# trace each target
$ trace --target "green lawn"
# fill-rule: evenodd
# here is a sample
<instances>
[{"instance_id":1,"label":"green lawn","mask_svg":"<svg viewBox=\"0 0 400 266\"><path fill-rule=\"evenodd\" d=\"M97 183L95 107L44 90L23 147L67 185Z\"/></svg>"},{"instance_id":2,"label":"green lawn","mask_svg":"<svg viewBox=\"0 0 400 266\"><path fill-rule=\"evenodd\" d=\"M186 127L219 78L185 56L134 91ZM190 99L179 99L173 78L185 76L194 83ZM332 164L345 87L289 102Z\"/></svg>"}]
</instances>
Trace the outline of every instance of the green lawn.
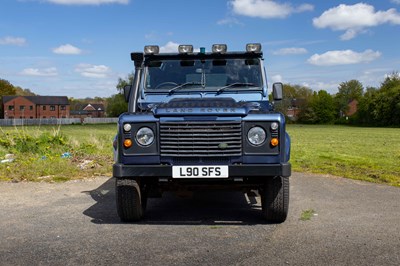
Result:
<instances>
[{"instance_id":1,"label":"green lawn","mask_svg":"<svg viewBox=\"0 0 400 266\"><path fill-rule=\"evenodd\" d=\"M289 125L287 129L291 137L292 143L291 161L294 171L320 173L341 176L354 179L365 180L372 182L385 183L396 186L400 186L400 129L396 128L369 128L338 126L294 125Z\"/></svg>"},{"instance_id":2,"label":"green lawn","mask_svg":"<svg viewBox=\"0 0 400 266\"><path fill-rule=\"evenodd\" d=\"M0 160L8 153L15 153L15 161L11 163L0 163L0 180L57 181L84 178L100 175L111 175L112 169L112 142L117 129L115 123L106 125L64 125L59 127L49 126L1 127L0 132ZM293 171L328 174L380 183L384 183L400 187L400 129L388 128L364 128L341 126L288 125L287 130L291 136L292 144L291 161ZM91 162L83 170L80 166L86 160ZM71 153L70 157L62 158L63 153Z\"/></svg>"}]
</instances>

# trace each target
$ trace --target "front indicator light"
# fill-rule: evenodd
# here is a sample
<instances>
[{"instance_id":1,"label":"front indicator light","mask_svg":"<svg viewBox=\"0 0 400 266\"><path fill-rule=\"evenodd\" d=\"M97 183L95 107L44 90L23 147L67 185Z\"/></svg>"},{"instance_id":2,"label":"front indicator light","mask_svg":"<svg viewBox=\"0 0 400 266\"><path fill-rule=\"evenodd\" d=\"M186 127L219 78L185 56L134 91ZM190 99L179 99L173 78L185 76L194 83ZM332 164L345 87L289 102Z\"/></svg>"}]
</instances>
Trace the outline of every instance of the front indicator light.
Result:
<instances>
[{"instance_id":1,"label":"front indicator light","mask_svg":"<svg viewBox=\"0 0 400 266\"><path fill-rule=\"evenodd\" d=\"M123 143L124 147L126 148L130 148L132 145L132 140L130 139L125 139Z\"/></svg>"},{"instance_id":2,"label":"front indicator light","mask_svg":"<svg viewBox=\"0 0 400 266\"><path fill-rule=\"evenodd\" d=\"M275 147L278 146L279 142L278 138L272 138L270 142L271 146Z\"/></svg>"}]
</instances>

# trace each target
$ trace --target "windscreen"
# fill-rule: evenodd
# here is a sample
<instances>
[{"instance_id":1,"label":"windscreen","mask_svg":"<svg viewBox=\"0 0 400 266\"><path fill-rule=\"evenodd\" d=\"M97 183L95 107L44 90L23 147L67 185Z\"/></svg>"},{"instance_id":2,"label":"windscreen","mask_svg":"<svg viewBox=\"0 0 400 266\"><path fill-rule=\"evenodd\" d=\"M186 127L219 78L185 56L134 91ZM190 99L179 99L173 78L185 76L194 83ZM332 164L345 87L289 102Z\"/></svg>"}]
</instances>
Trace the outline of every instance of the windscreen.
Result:
<instances>
[{"instance_id":1,"label":"windscreen","mask_svg":"<svg viewBox=\"0 0 400 266\"><path fill-rule=\"evenodd\" d=\"M233 84L239 86L233 86L238 90L242 89L260 87L262 86L262 73L259 59L222 59L214 60L210 59L204 60L163 60L146 62L145 81L145 87L147 91L156 91L169 90L179 85L179 90L197 90L201 89L212 90L217 90Z\"/></svg>"}]
</instances>

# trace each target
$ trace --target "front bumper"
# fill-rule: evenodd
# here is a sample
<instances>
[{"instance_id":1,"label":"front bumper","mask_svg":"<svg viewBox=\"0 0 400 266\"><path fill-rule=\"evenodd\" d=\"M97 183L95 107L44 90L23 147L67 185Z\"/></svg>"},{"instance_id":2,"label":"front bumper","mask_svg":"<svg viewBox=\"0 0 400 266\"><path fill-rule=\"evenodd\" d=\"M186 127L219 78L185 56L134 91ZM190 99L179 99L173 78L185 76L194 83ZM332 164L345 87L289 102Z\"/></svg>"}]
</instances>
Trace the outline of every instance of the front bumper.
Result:
<instances>
[{"instance_id":1,"label":"front bumper","mask_svg":"<svg viewBox=\"0 0 400 266\"><path fill-rule=\"evenodd\" d=\"M291 163L283 163L281 164L268 164L246 165L233 165L229 166L229 178L248 178L271 177L278 176L289 177L291 174ZM149 177L172 178L172 166L168 165L125 165L117 163L113 165L113 177L118 178L124 178Z\"/></svg>"}]
</instances>

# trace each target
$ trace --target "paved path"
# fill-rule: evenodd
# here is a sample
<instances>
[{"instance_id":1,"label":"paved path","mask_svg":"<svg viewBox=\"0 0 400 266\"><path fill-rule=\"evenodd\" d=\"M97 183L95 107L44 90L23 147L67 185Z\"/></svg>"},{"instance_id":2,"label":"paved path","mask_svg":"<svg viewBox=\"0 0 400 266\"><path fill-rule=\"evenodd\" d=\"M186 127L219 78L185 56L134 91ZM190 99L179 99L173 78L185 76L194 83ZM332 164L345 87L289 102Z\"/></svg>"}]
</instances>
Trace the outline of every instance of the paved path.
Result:
<instances>
[{"instance_id":1,"label":"paved path","mask_svg":"<svg viewBox=\"0 0 400 266\"><path fill-rule=\"evenodd\" d=\"M190 200L168 195L162 199L150 199L146 219L138 224L121 224L115 210L113 185L115 180L106 178L57 184L37 183L0 183L0 265L75 265L79 264L104 265L121 264L140 265L400 265L400 188L390 187L338 178L294 173L291 179L291 197L289 218L285 223L277 225L264 224L261 217L259 199L249 198L240 193L226 192L197 193ZM317 215L307 221L301 221L300 216L306 209L314 209Z\"/></svg>"}]
</instances>

